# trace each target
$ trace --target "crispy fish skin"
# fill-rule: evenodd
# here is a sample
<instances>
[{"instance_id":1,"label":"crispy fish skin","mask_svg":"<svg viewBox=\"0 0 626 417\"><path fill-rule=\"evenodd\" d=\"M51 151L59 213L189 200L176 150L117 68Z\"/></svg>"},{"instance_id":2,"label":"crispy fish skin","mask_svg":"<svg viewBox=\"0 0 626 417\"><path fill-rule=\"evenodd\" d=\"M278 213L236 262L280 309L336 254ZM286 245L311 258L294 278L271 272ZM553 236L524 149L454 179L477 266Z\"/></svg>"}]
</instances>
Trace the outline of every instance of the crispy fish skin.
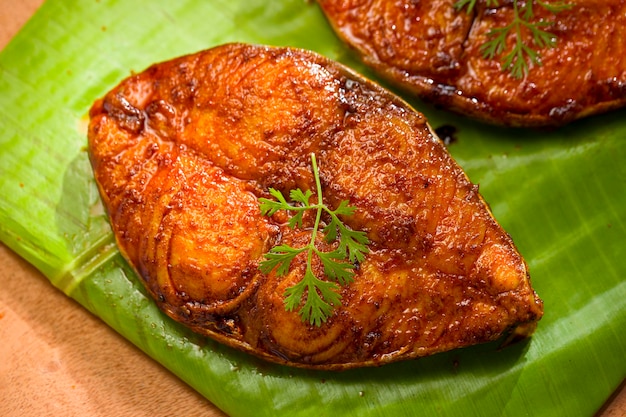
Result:
<instances>
[{"instance_id":1,"label":"crispy fish skin","mask_svg":"<svg viewBox=\"0 0 626 417\"><path fill-rule=\"evenodd\" d=\"M342 66L309 51L240 44L228 44L155 65L125 80L94 104L90 112L89 153L95 177L119 247L161 309L176 320L205 335L269 361L299 367L336 370L379 365L493 340L514 329L523 335L530 334L543 312L542 303L531 287L525 263L507 233L496 223L480 194L429 127L425 117L381 87ZM302 247L311 239L308 231L288 228L284 211L270 218L261 215L258 198L270 196L267 188L315 190L309 154L316 153L325 203L334 208L343 199L357 208L356 214L343 219L350 228L366 231L371 242L369 255L357 267L353 283L340 289L342 303L320 327L302 322L296 311L285 311L284 291L302 278L306 260L297 257L285 278L257 270L264 253L279 243ZM316 243L322 251L333 249L319 236ZM313 268L321 275L322 267L314 261ZM304 216L305 227L313 220Z\"/></svg>"},{"instance_id":2,"label":"crispy fish skin","mask_svg":"<svg viewBox=\"0 0 626 417\"><path fill-rule=\"evenodd\" d=\"M572 7L554 15L538 5L534 6L535 20L549 23L544 29L557 36L556 48L540 48L542 66L532 65L527 75L520 79L512 77L508 70L502 70L501 55L490 59L484 57L480 48L488 39L487 31L509 25L514 18L513 2L501 2L499 7L489 8L479 1L473 14L455 10L456 0L413 1L409 0L317 0L338 36L355 49L365 63L400 87L447 109L493 124L516 126L560 126L577 119L619 108L626 105L626 2L622 0L595 2L587 0L566 1ZM536 49L530 31L524 31L522 39L526 44ZM510 49L514 41L512 32L507 40Z\"/></svg>"}]
</instances>

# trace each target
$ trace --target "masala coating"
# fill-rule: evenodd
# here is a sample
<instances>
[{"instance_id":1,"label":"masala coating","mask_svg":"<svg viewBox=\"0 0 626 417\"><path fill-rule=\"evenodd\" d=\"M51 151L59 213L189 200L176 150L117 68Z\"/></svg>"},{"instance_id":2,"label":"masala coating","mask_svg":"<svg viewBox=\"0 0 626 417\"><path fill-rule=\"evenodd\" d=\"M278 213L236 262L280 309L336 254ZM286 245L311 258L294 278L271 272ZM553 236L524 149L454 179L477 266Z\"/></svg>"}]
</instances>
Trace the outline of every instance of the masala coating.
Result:
<instances>
[{"instance_id":1,"label":"masala coating","mask_svg":"<svg viewBox=\"0 0 626 417\"><path fill-rule=\"evenodd\" d=\"M269 361L299 367L336 370L384 364L493 340L515 329L527 336L542 315L542 303L531 287L526 265L507 233L496 222L477 190L430 128L424 116L386 90L341 65L309 51L241 44L229 44L157 64L128 78L96 102L90 111L89 154L97 183L119 247L163 312L195 331ZM301 280L307 260L297 256L286 276L258 271L266 252L279 243L301 248L310 241L311 216L304 216L304 228L289 229L285 212L263 217L258 198L270 198L270 186L286 194L294 188L315 192L310 156L313 152L318 160L324 203L333 208L346 199L357 211L342 219L348 227L368 233L370 251L356 269L353 283L339 289L343 301L319 327L302 321L297 312L284 309L284 290ZM331 250L320 234L315 240L320 250ZM323 267L314 261L314 271L322 277Z\"/></svg>"},{"instance_id":2,"label":"masala coating","mask_svg":"<svg viewBox=\"0 0 626 417\"><path fill-rule=\"evenodd\" d=\"M514 19L514 6L512 1L503 1L497 6L489 7L482 1L478 1L472 14L456 9L457 0L414 1L410 0L317 0L338 36L355 49L364 62L384 77L406 90L443 108L493 124L516 126L559 126L584 117L622 107L626 104L626 3L622 0L596 2L587 0L567 0L568 8L554 14L537 4L533 6L534 17L532 23L542 22L542 29L553 33L556 43L554 48L536 46L531 31L523 29L520 38L525 45L538 51L541 65L530 64L530 70L521 78L515 78L502 64L502 57L514 47L516 30L508 34L506 51L491 58L485 57L481 48L490 38L488 31L509 25Z\"/></svg>"}]
</instances>

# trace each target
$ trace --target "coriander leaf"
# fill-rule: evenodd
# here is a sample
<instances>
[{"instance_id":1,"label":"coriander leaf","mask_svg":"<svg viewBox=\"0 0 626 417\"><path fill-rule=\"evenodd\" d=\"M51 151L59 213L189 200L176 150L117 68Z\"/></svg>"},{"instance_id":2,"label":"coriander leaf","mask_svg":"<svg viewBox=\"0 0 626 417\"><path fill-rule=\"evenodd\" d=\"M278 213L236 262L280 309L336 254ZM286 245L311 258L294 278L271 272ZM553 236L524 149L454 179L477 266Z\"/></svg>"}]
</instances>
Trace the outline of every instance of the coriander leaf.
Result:
<instances>
[{"instance_id":1,"label":"coriander leaf","mask_svg":"<svg viewBox=\"0 0 626 417\"><path fill-rule=\"evenodd\" d=\"M305 193L298 189L290 191L290 198L300 203L304 206L296 206L288 203L282 192L273 188L269 188L269 193L279 201L275 201L264 198L259 198L261 214L268 216L273 216L278 210L294 211L297 213L289 219L288 224L290 228L302 227L303 216L303 212L308 209L308 202L312 194L310 190Z\"/></svg>"},{"instance_id":2,"label":"coriander leaf","mask_svg":"<svg viewBox=\"0 0 626 417\"><path fill-rule=\"evenodd\" d=\"M319 257L323 264L325 275L334 281L339 283L340 285L344 286L353 281L354 271L353 273L354 266L344 261L346 255L341 251L337 251L329 252Z\"/></svg>"},{"instance_id":3,"label":"coriander leaf","mask_svg":"<svg viewBox=\"0 0 626 417\"><path fill-rule=\"evenodd\" d=\"M329 243L335 241L340 232L341 228L340 229L341 222L337 216L331 216L331 222L322 230L325 235L325 241Z\"/></svg>"},{"instance_id":4,"label":"coriander leaf","mask_svg":"<svg viewBox=\"0 0 626 417\"><path fill-rule=\"evenodd\" d=\"M556 44L556 40L555 36L551 33L540 29L542 27L549 26L549 23L545 22L538 22L537 24L532 26L528 26L528 28L532 33L534 38L534 42L537 46L541 48L546 47L554 47Z\"/></svg>"},{"instance_id":5,"label":"coriander leaf","mask_svg":"<svg viewBox=\"0 0 626 417\"><path fill-rule=\"evenodd\" d=\"M511 75L515 78L521 78L528 73L530 64L541 66L541 54L523 41L523 32L528 31L532 36L532 44L540 49L547 48L552 48L556 46L556 36L550 32L542 29L551 25L546 21L532 22L534 15L534 0L524 1L520 6L518 0L513 0L514 17L511 23L503 27L490 29L487 33L488 40L479 48L485 58L491 59L505 52L509 35L513 33L514 39L512 50L505 54L501 61L503 70L509 70ZM540 0L536 0L538 5L554 14L573 7L566 3L548 3ZM478 0L458 0L454 6L457 11L466 8L467 13L471 13ZM500 5L499 0L486 0L487 7L496 7Z\"/></svg>"},{"instance_id":6,"label":"coriander leaf","mask_svg":"<svg viewBox=\"0 0 626 417\"><path fill-rule=\"evenodd\" d=\"M281 209L294 214L288 221L289 228L303 228L303 215L306 210L315 210L315 222L311 232L310 242L304 247L296 248L283 244L274 247L264 255L265 259L259 265L259 270L267 275L275 269L278 276L287 275L295 257L302 253L307 253L306 272L299 282L285 290L284 297L285 310L292 311L300 307L299 314L302 320L318 326L327 320L335 306L341 305L338 283L343 286L353 282L355 263L363 261L368 250L369 240L365 232L352 230L344 224L338 216L352 216L357 209L344 200L333 210L323 203L321 183L315 155L311 154L312 169L316 185L317 203L311 204L312 191L296 189L290 191L289 196L293 203L289 203L280 191L270 188L269 192L277 201L261 198L260 207L262 215L271 216ZM326 243L338 242L337 249L329 252L320 251L314 244L321 227ZM323 265L325 280L318 278L313 271L312 260L315 254ZM325 227L321 225L322 212L330 216L330 221Z\"/></svg>"},{"instance_id":7,"label":"coriander leaf","mask_svg":"<svg viewBox=\"0 0 626 417\"><path fill-rule=\"evenodd\" d=\"M477 0L460 0L455 3L454 7L458 10L460 10L466 7L467 7L467 12L471 14L477 2ZM486 0L486 3L487 7L495 7L499 5L499 1L497 0Z\"/></svg>"},{"instance_id":8,"label":"coriander leaf","mask_svg":"<svg viewBox=\"0 0 626 417\"><path fill-rule=\"evenodd\" d=\"M273 188L269 188L268 192L279 201L276 201L264 198L260 198L259 201L261 202L260 207L262 215L271 216L280 210L284 210L290 207L282 193L278 190Z\"/></svg>"},{"instance_id":9,"label":"coriander leaf","mask_svg":"<svg viewBox=\"0 0 626 417\"><path fill-rule=\"evenodd\" d=\"M264 255L266 259L259 264L259 268L262 273L267 274L271 272L275 268L277 268L277 273L280 277L286 275L289 271L291 263L295 257L307 248L302 248L296 249L286 245L280 245L272 248L269 252Z\"/></svg>"},{"instance_id":10,"label":"coriander leaf","mask_svg":"<svg viewBox=\"0 0 626 417\"><path fill-rule=\"evenodd\" d=\"M369 241L365 233L358 231L354 231L346 228L342 230L342 238L341 243L345 243L348 255L349 261L353 263L358 262L362 262L364 259L364 257L368 250L366 245L370 242Z\"/></svg>"},{"instance_id":11,"label":"coriander leaf","mask_svg":"<svg viewBox=\"0 0 626 417\"><path fill-rule=\"evenodd\" d=\"M332 282L320 280L314 274L308 267L303 278L298 284L286 289L285 294L285 305L287 311L292 311L298 307L306 289L306 301L299 311L302 321L319 326L328 319L334 306L341 305L340 296L336 291L338 289L337 285Z\"/></svg>"},{"instance_id":12,"label":"coriander leaf","mask_svg":"<svg viewBox=\"0 0 626 417\"><path fill-rule=\"evenodd\" d=\"M305 278L295 285L287 288L284 293L285 300L284 298L285 309L288 311L292 311L296 309L301 303L301 299L304 297L304 293L307 288L307 283Z\"/></svg>"},{"instance_id":13,"label":"coriander leaf","mask_svg":"<svg viewBox=\"0 0 626 417\"><path fill-rule=\"evenodd\" d=\"M552 3L548 3L540 0L537 0L537 3L544 8L549 11L553 13L558 13L565 10L569 9L573 7L572 4L569 4L565 2Z\"/></svg>"},{"instance_id":14,"label":"coriander leaf","mask_svg":"<svg viewBox=\"0 0 626 417\"><path fill-rule=\"evenodd\" d=\"M298 188L299 189L294 189L290 191L290 197L291 199L300 203L304 206L309 206L309 202L311 195L312 197L312 191L308 190L304 193Z\"/></svg>"},{"instance_id":15,"label":"coriander leaf","mask_svg":"<svg viewBox=\"0 0 626 417\"><path fill-rule=\"evenodd\" d=\"M495 28L490 30L487 35L490 39L480 46L480 50L484 57L491 59L497 55L501 54L504 49L506 45L506 39L508 32L510 29L510 25L502 28Z\"/></svg>"},{"instance_id":16,"label":"coriander leaf","mask_svg":"<svg viewBox=\"0 0 626 417\"><path fill-rule=\"evenodd\" d=\"M356 208L348 205L350 203L346 200L342 200L339 205L333 212L336 215L343 215L350 216L354 214L356 210Z\"/></svg>"}]
</instances>

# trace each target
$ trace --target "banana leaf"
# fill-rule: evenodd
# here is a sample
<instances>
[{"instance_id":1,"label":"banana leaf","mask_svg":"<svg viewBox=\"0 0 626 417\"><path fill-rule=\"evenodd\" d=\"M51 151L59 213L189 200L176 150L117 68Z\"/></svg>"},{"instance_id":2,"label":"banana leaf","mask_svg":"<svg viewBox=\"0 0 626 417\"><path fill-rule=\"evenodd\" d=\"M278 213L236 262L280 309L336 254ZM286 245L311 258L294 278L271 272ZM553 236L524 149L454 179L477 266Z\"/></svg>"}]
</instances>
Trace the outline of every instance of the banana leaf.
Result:
<instances>
[{"instance_id":1,"label":"banana leaf","mask_svg":"<svg viewBox=\"0 0 626 417\"><path fill-rule=\"evenodd\" d=\"M533 338L503 349L495 342L402 363L338 373L301 370L269 364L195 334L160 313L118 252L95 186L85 150L87 113L92 102L133 71L140 71L150 64L231 41L291 46L311 49L346 64L375 79L337 39L315 3L301 0L125 1L47 1L0 55L0 239L41 271L51 283L84 306L231 416L506 416L592 416L626 377L626 140L626 112L622 110L584 120L556 130L511 129L486 126L407 97L416 108L426 114L433 126L456 130L449 149L490 204L496 218L511 235L529 265L534 286L545 302L545 314Z\"/></svg>"}]
</instances>

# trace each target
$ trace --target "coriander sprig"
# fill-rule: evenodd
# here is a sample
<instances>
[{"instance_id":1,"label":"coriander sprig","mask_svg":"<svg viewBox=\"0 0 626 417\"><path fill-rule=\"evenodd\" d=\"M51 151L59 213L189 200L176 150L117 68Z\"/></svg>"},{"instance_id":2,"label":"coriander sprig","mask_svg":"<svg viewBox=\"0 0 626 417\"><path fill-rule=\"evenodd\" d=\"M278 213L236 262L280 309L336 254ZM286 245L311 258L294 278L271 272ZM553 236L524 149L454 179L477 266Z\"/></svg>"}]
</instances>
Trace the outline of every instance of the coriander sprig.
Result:
<instances>
[{"instance_id":1,"label":"coriander sprig","mask_svg":"<svg viewBox=\"0 0 626 417\"><path fill-rule=\"evenodd\" d=\"M556 44L556 36L548 31L543 29L551 24L544 21L532 22L534 15L533 8L535 1L529 0L519 4L518 0L513 0L514 17L512 22L503 27L491 28L487 34L489 38L480 48L484 58L490 59L502 54L507 46L506 41L509 33L515 33L514 47L502 58L503 70L510 70L511 75L515 78L521 78L527 74L529 69L529 61L538 66L542 65L539 52L523 41L523 31L528 30L532 35L533 43L536 48L553 48ZM571 7L569 3L548 3L540 0L536 0L538 5L555 14ZM472 12L478 0L459 0L455 5L456 10L460 10L466 7L468 14ZM486 0L486 7L499 7L499 0Z\"/></svg>"},{"instance_id":2,"label":"coriander sprig","mask_svg":"<svg viewBox=\"0 0 626 417\"><path fill-rule=\"evenodd\" d=\"M341 201L338 207L332 210L323 202L321 184L315 154L311 154L312 168L316 184L317 204L309 203L313 194L309 189L305 192L299 189L290 190L289 196L293 203L289 203L280 191L270 187L269 192L277 201L264 198L260 199L260 208L263 215L271 216L281 209L295 214L287 220L290 228L303 228L303 213L308 210L315 210L315 219L309 243L303 247L297 249L285 244L272 247L258 267L266 275L276 268L276 272L280 277L288 274L292 262L301 252L306 254L306 269L302 280L284 291L286 311L293 311L305 300L304 304L299 311L302 321L319 326L328 319L334 306L341 306L341 297L337 291L339 287L337 283L344 286L353 281L355 264L362 261L368 252L369 241L365 232L352 230L345 225L338 216L352 216L356 209L348 204L346 200ZM321 227L323 212L330 216L330 222L321 229L327 243L338 241L338 247L330 252L320 251L315 244L316 238ZM312 264L314 255L318 257L324 268L324 274L328 280L324 280L314 274Z\"/></svg>"}]
</instances>

